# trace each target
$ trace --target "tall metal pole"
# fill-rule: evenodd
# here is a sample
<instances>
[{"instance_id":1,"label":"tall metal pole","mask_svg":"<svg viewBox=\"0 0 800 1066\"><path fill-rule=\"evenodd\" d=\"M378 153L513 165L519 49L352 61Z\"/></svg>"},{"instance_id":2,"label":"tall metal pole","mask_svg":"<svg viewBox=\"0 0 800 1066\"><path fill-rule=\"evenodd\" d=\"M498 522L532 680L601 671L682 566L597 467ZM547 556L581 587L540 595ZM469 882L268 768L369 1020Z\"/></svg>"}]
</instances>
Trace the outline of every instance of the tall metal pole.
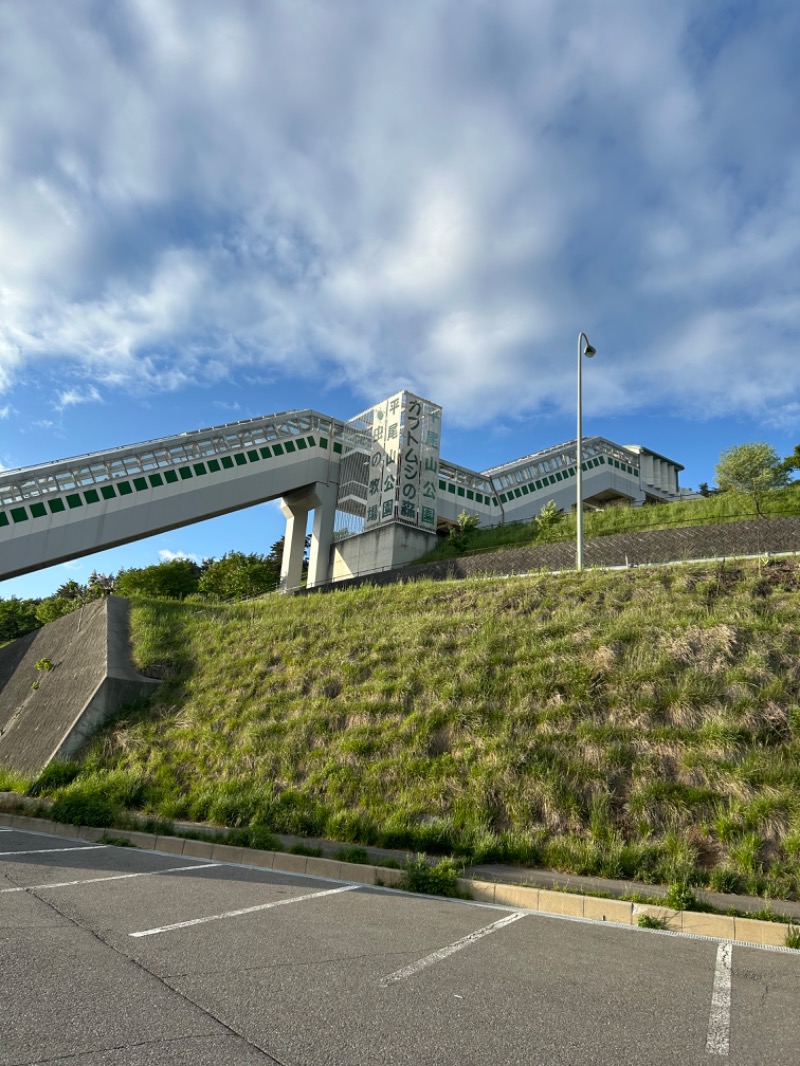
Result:
<instances>
[{"instance_id":1,"label":"tall metal pole","mask_svg":"<svg viewBox=\"0 0 800 1066\"><path fill-rule=\"evenodd\" d=\"M591 345L585 333L581 332L578 337L577 356L577 424L576 457L577 461L576 478L577 511L576 516L576 570L583 571L583 505L582 476L582 358L584 354L588 357L594 356L597 352ZM585 341L586 348L582 347Z\"/></svg>"}]
</instances>

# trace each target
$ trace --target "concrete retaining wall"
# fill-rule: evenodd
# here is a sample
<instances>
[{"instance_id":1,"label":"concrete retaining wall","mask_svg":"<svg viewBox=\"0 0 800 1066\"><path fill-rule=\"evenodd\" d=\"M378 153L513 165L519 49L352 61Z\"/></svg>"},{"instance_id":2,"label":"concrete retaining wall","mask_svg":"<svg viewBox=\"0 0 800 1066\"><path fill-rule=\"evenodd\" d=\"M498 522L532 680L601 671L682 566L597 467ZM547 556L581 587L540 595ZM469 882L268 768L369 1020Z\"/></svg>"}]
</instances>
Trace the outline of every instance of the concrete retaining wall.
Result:
<instances>
[{"instance_id":1,"label":"concrete retaining wall","mask_svg":"<svg viewBox=\"0 0 800 1066\"><path fill-rule=\"evenodd\" d=\"M785 516L709 525L612 535L587 539L584 546L584 566L639 566L679 561L794 552L800 551L800 516ZM323 587L339 589L364 584L386 585L402 581L428 579L436 580L523 574L540 569L557 570L574 568L575 562L575 543L571 541L552 544L532 545L467 555L432 563L405 566L383 573L368 574Z\"/></svg>"},{"instance_id":2,"label":"concrete retaining wall","mask_svg":"<svg viewBox=\"0 0 800 1066\"><path fill-rule=\"evenodd\" d=\"M54 758L70 758L104 720L123 706L150 694L160 682L142 677L134 669L130 661L128 601L114 596L93 602L0 649L0 767L25 774L36 774ZM52 669L36 669L36 662L49 659Z\"/></svg>"}]
</instances>

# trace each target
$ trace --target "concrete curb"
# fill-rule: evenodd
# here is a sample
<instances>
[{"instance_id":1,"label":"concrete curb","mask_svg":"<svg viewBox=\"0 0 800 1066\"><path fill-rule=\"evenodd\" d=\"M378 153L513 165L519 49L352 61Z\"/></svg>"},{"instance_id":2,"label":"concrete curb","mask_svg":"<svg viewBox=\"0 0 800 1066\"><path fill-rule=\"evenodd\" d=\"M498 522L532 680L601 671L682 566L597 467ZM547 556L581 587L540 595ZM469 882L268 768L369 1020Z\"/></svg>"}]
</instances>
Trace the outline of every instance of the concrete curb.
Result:
<instances>
[{"instance_id":1,"label":"concrete curb","mask_svg":"<svg viewBox=\"0 0 800 1066\"><path fill-rule=\"evenodd\" d=\"M731 940L761 946L784 946L789 925L781 923L692 911L680 911L649 904L639 904L618 900L507 884L459 879L459 888L476 900L499 905L510 906L543 913L632 926L638 926L639 917L646 916L663 922L666 930L723 940Z\"/></svg>"},{"instance_id":2,"label":"concrete curb","mask_svg":"<svg viewBox=\"0 0 800 1066\"><path fill-rule=\"evenodd\" d=\"M555 892L548 889L481 881L460 877L457 886L470 900L550 915L623 925L638 926L640 916L660 920L669 932L751 944L755 947L784 948L789 926L783 922L767 922L754 918L734 918L724 915L711 915L695 910L674 910L648 903L630 903L568 892ZM66 825L43 818L31 818L26 814L10 814L0 810L0 824L69 839L96 842L106 836L128 841L144 850L242 866L252 866L284 873L297 873L366 885L379 885L394 889L402 882L403 870L281 852L270 852L180 837L159 837L132 829L100 829L89 826Z\"/></svg>"},{"instance_id":3,"label":"concrete curb","mask_svg":"<svg viewBox=\"0 0 800 1066\"><path fill-rule=\"evenodd\" d=\"M691 911L677 911L666 907L509 884L458 878L458 890L474 901L558 916L637 927L640 916L646 916L663 922L667 931L759 946L784 947L789 924ZM386 867L247 848L172 836L159 836L131 830L78 827L23 815L0 812L0 825L49 834L70 839L98 842L104 836L127 840L142 849L217 862L261 867L277 871L378 886L399 887L404 874L402 870Z\"/></svg>"}]
</instances>

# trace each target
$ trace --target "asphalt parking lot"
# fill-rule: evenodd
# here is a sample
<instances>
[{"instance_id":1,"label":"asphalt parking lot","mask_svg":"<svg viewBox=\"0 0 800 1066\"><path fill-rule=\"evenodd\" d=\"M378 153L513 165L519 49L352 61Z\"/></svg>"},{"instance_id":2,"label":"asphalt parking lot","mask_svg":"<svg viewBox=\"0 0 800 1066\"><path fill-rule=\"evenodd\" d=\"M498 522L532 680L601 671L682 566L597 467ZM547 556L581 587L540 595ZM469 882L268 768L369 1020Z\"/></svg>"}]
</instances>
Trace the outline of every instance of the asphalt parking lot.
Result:
<instances>
[{"instance_id":1,"label":"asphalt parking lot","mask_svg":"<svg viewBox=\"0 0 800 1066\"><path fill-rule=\"evenodd\" d=\"M421 897L379 888L71 840L3 827L0 831L0 1065L43 1063L202 1066L260 1063L318 1066L522 1064L526 1066L729 1063L744 1066L796 1066L800 1059L795 1026L800 996L800 954L547 916L501 907Z\"/></svg>"}]
</instances>

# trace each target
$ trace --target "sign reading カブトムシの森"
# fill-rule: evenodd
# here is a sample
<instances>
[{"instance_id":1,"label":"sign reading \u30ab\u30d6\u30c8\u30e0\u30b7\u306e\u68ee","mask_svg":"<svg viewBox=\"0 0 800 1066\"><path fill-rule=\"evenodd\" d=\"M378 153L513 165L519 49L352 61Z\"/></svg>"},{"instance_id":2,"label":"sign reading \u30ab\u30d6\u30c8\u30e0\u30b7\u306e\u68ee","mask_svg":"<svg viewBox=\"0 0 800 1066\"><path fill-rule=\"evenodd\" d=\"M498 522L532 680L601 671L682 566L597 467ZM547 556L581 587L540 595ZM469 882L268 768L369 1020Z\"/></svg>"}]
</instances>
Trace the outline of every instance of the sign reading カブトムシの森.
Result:
<instances>
[{"instance_id":1,"label":"sign reading \u30ab\u30d6\u30c8\u30e0\u30b7\u306e\u68ee","mask_svg":"<svg viewBox=\"0 0 800 1066\"><path fill-rule=\"evenodd\" d=\"M436 507L441 428L441 407L406 391L402 391L372 408L371 442L364 529L368 530L390 521L398 521L432 531L436 529Z\"/></svg>"}]
</instances>

